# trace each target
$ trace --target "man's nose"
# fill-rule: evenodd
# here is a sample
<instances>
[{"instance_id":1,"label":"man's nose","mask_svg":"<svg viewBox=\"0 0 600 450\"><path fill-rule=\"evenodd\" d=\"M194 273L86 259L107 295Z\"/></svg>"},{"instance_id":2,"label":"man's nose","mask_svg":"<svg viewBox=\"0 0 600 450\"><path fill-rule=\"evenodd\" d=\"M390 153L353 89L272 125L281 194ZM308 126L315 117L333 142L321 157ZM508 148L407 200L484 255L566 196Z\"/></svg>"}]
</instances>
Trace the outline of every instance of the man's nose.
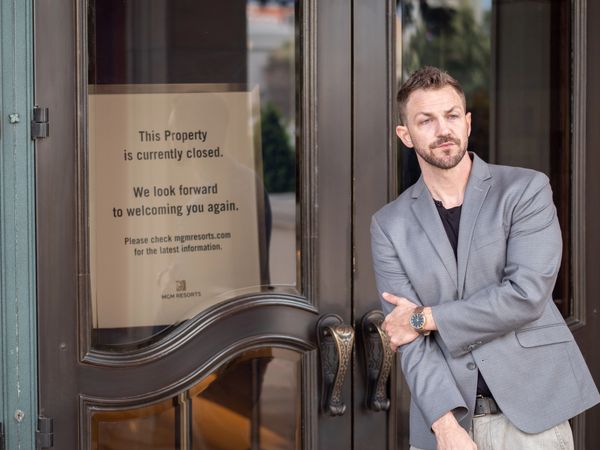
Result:
<instances>
[{"instance_id":1,"label":"man's nose","mask_svg":"<svg viewBox=\"0 0 600 450\"><path fill-rule=\"evenodd\" d=\"M444 135L448 135L450 132L449 124L447 120L445 118L441 118L437 120L436 135L442 136Z\"/></svg>"}]
</instances>

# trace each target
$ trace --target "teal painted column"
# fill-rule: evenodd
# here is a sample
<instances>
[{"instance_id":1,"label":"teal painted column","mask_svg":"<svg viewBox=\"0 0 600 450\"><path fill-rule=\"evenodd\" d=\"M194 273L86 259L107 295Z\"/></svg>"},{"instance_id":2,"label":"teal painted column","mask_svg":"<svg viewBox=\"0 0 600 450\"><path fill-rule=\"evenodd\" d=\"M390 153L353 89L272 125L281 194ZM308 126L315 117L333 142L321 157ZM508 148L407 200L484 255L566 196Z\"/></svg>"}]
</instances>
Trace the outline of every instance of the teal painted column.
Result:
<instances>
[{"instance_id":1,"label":"teal painted column","mask_svg":"<svg viewBox=\"0 0 600 450\"><path fill-rule=\"evenodd\" d=\"M0 227L0 349L1 355L0 378L0 412L6 435L6 448L12 450L30 450L35 448L34 430L36 425L37 409L36 325L35 264L35 189L33 144L29 132L33 99L32 0L0 0Z\"/></svg>"}]
</instances>

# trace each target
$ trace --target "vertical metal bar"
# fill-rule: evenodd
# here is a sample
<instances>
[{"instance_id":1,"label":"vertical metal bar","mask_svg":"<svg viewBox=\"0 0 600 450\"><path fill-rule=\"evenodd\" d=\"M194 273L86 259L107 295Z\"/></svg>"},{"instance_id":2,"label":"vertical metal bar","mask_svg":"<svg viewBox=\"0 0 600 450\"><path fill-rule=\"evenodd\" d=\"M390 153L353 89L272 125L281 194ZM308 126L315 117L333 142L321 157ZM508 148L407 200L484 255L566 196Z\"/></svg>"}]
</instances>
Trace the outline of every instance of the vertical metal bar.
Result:
<instances>
[{"instance_id":1,"label":"vertical metal bar","mask_svg":"<svg viewBox=\"0 0 600 450\"><path fill-rule=\"evenodd\" d=\"M0 0L0 117L1 140L0 145L0 251L0 421L7 424L5 431L6 448L34 448L37 411L37 391L35 295L35 217L33 145L29 138L29 131L33 101L33 30L32 0ZM20 422L13 419L16 410L25 412Z\"/></svg>"},{"instance_id":2,"label":"vertical metal bar","mask_svg":"<svg viewBox=\"0 0 600 450\"><path fill-rule=\"evenodd\" d=\"M191 437L191 400L189 396L189 391L184 392L179 394L177 398L177 403L176 424L179 443L178 448L180 450L191 450L192 446Z\"/></svg>"},{"instance_id":3,"label":"vertical metal bar","mask_svg":"<svg viewBox=\"0 0 600 450\"><path fill-rule=\"evenodd\" d=\"M360 319L377 306L374 271L372 267L369 234L371 215L386 203L397 196L397 178L398 155L395 134L394 105L396 78L396 62L395 53L396 45L395 36L403 30L395 30L397 2L393 0L377 0L366 2L354 0L352 14L352 114L352 256L354 262L352 282L352 323L357 331L356 350L370 337L365 333L361 333ZM353 385L352 420L353 448L393 449L397 437L389 434L396 426L396 410L392 410L387 414L374 414L366 409L364 400L367 395L368 377L363 368L367 355L361 351L355 351L350 374Z\"/></svg>"},{"instance_id":4,"label":"vertical metal bar","mask_svg":"<svg viewBox=\"0 0 600 450\"><path fill-rule=\"evenodd\" d=\"M251 363L252 367L251 372L252 372L251 383L251 398L252 404L251 415L250 434L251 450L260 450L260 422L261 418L260 409L260 388L261 390L260 381L260 359L253 359Z\"/></svg>"}]
</instances>

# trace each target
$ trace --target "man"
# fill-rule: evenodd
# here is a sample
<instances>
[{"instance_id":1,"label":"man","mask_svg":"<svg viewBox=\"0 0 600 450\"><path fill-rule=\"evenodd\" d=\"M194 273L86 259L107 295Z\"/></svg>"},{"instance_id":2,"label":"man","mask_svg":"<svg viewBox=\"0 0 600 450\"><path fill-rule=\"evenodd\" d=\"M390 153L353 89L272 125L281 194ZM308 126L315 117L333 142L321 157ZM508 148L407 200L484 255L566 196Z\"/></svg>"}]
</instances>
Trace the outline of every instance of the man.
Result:
<instances>
[{"instance_id":1,"label":"man","mask_svg":"<svg viewBox=\"0 0 600 450\"><path fill-rule=\"evenodd\" d=\"M403 85L397 95L401 122L395 131L404 144L415 151L423 175L408 191L373 215L371 231L373 256L378 288L387 315L383 325L394 347L399 349L402 369L412 394L410 414L410 440L412 448L431 450L501 449L506 450L573 448L572 434L567 420L599 402L600 396L571 333L551 297L561 260L561 236L547 176L532 170L487 164L466 148L472 124L461 87L448 73L426 66L413 74Z\"/></svg>"}]
</instances>

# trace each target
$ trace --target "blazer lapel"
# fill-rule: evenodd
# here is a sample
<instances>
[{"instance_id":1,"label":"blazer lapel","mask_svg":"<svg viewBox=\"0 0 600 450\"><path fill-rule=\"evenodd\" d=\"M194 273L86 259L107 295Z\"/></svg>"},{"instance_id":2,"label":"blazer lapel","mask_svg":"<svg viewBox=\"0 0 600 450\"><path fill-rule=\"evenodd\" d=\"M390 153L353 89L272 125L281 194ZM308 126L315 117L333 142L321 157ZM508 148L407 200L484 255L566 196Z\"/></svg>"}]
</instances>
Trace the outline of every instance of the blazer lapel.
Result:
<instances>
[{"instance_id":1,"label":"blazer lapel","mask_svg":"<svg viewBox=\"0 0 600 450\"><path fill-rule=\"evenodd\" d=\"M465 193L461 214L457 252L458 266L458 298L462 298L463 293L469 254L474 231L478 216L491 185L491 176L488 165L476 155L474 155L471 171Z\"/></svg>"},{"instance_id":2,"label":"blazer lapel","mask_svg":"<svg viewBox=\"0 0 600 450\"><path fill-rule=\"evenodd\" d=\"M412 196L415 200L412 204L412 210L444 265L455 286L457 286L457 266L454 253L430 193L425 185L422 175L412 189Z\"/></svg>"}]
</instances>

